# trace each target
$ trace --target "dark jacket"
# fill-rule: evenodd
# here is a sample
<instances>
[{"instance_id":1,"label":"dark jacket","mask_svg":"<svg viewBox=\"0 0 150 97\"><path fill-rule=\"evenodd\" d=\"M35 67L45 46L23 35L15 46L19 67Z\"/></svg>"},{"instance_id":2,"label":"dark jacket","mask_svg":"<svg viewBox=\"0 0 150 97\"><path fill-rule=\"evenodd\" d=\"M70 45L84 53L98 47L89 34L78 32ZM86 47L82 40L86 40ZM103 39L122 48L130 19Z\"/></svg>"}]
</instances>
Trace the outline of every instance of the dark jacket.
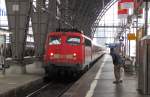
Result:
<instances>
[{"instance_id":1,"label":"dark jacket","mask_svg":"<svg viewBox=\"0 0 150 97\"><path fill-rule=\"evenodd\" d=\"M123 61L120 55L114 51L111 51L110 54L112 56L113 64L115 65L119 65L123 64Z\"/></svg>"}]
</instances>

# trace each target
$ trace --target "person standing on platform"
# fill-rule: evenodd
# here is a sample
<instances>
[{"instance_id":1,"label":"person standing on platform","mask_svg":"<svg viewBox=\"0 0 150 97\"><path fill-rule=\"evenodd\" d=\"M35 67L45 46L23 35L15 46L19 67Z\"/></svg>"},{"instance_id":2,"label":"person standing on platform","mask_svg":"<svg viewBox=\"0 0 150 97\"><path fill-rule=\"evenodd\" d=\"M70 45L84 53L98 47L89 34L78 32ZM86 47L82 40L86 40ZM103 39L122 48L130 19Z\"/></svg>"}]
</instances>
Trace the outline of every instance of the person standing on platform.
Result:
<instances>
[{"instance_id":1,"label":"person standing on platform","mask_svg":"<svg viewBox=\"0 0 150 97\"><path fill-rule=\"evenodd\" d=\"M114 66L114 73L116 81L112 82L115 83L122 83L123 82L121 78L122 78L121 75L122 75L120 71L122 70L120 69L123 63L122 60L121 55L120 57L119 53L116 53L118 52L114 49L116 48L111 48L110 50L110 54L112 57L113 62Z\"/></svg>"}]
</instances>

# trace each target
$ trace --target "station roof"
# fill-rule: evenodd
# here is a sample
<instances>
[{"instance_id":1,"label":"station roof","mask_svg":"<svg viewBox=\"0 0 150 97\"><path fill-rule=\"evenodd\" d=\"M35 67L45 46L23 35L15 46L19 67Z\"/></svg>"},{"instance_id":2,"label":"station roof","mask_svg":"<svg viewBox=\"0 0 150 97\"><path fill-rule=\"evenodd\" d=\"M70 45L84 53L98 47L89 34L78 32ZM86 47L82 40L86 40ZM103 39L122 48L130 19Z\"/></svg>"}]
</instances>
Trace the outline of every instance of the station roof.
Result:
<instances>
[{"instance_id":1,"label":"station roof","mask_svg":"<svg viewBox=\"0 0 150 97\"><path fill-rule=\"evenodd\" d=\"M90 31L93 24L97 19L97 18L104 8L110 3L115 1L117 0L69 0L69 7L73 12L73 14L72 14L74 18L76 23L80 26L83 26L83 28L89 28L87 32L84 31L84 29L80 29L83 30L85 34L89 36L91 35L91 31Z\"/></svg>"}]
</instances>

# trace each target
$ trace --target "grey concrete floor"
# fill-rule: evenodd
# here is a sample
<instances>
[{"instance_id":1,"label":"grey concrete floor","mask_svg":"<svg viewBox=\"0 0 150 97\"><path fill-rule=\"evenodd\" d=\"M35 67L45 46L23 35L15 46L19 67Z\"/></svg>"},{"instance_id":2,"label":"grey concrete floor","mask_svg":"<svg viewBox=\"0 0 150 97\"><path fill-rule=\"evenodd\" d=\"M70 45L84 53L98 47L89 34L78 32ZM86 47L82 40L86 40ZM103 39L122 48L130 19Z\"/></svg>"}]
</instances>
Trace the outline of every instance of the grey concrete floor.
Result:
<instances>
[{"instance_id":1,"label":"grey concrete floor","mask_svg":"<svg viewBox=\"0 0 150 97\"><path fill-rule=\"evenodd\" d=\"M27 72L26 74L22 74L21 71L21 67L16 65L10 66L10 68L5 70L7 71L6 72L4 76L2 73L2 71L0 71L0 97L1 97L1 93L3 95L5 95L5 93L9 93L9 91L15 91L15 89L19 88L24 86L24 88L30 86L28 85L32 85L31 83L35 82L36 80L37 84L43 82L44 71L41 66L41 64L37 63L33 63L35 64L31 64L26 66Z\"/></svg>"},{"instance_id":2,"label":"grey concrete floor","mask_svg":"<svg viewBox=\"0 0 150 97\"><path fill-rule=\"evenodd\" d=\"M134 74L125 73L123 83L118 84L114 84L113 82L115 79L113 71L113 65L111 56L108 54L107 53L104 57L97 61L93 67L85 74L83 75L81 79L74 84L62 97L150 97L150 95L141 95L137 90L138 85L137 76L138 75ZM99 75L99 77L94 77L98 74ZM97 73L100 71L101 68L101 72L99 74ZM102 69L102 65L103 63L103 67Z\"/></svg>"}]
</instances>

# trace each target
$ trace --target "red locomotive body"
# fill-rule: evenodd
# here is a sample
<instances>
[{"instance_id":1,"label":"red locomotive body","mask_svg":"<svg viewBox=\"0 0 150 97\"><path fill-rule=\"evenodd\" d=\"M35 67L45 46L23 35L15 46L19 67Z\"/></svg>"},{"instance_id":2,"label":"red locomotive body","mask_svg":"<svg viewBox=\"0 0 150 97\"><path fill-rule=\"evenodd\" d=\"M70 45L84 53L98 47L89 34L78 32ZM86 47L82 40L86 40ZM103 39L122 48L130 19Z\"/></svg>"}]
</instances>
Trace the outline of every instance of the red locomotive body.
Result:
<instances>
[{"instance_id":1,"label":"red locomotive body","mask_svg":"<svg viewBox=\"0 0 150 97\"><path fill-rule=\"evenodd\" d=\"M96 54L96 50L93 48L96 46L92 46L92 44L91 39L87 37L80 32L63 32L59 31L61 32L52 32L48 34L45 46L44 63L46 64L44 65L46 73L50 73L56 69L62 69L66 70L79 71L84 70L86 66L87 66L94 60L100 55L97 52L97 57Z\"/></svg>"}]
</instances>

